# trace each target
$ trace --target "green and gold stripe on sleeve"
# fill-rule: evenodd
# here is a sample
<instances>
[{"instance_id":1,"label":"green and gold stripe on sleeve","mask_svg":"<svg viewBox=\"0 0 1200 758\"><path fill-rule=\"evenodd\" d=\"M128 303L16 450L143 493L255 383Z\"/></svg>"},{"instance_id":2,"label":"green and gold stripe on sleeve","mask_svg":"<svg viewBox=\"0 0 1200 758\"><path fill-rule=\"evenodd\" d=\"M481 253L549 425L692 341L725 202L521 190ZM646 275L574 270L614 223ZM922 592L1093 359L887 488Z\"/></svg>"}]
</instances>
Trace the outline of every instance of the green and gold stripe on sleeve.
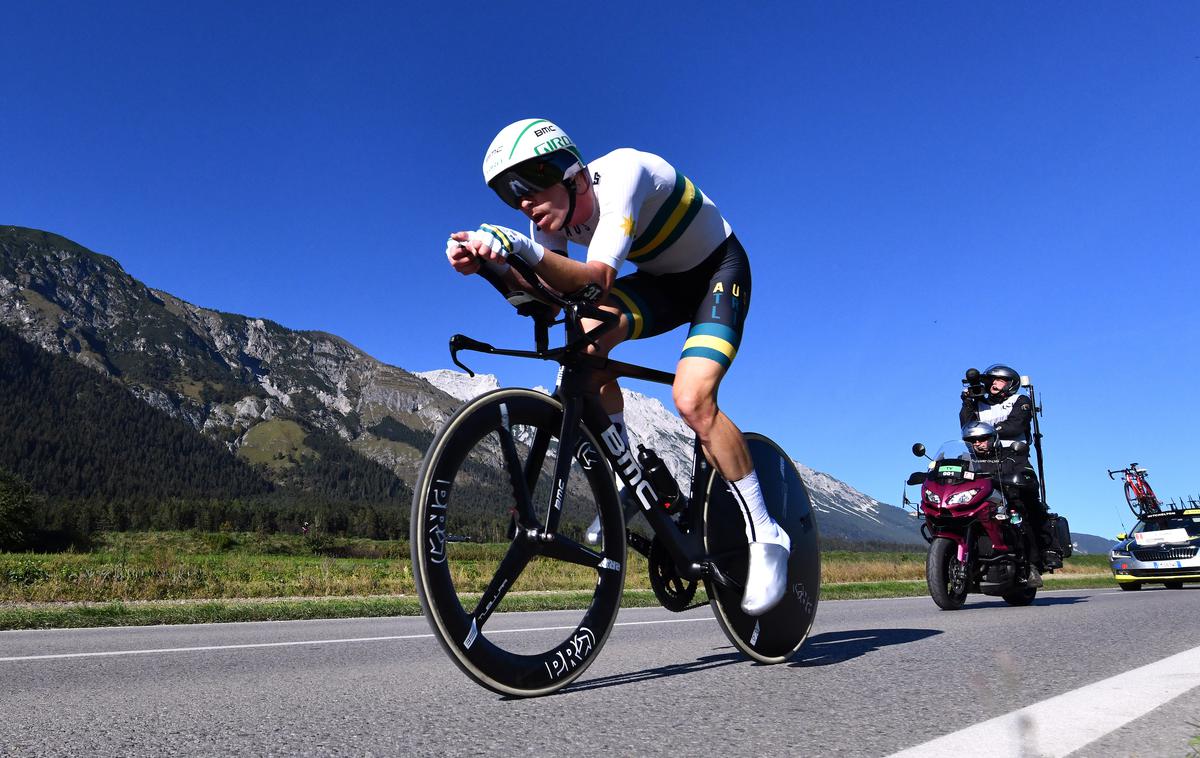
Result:
<instances>
[{"instance_id":1,"label":"green and gold stripe on sleeve","mask_svg":"<svg viewBox=\"0 0 1200 758\"><path fill-rule=\"evenodd\" d=\"M633 241L629 259L637 263L643 263L653 260L678 240L698 213L703 204L703 195L689 179L677 170L675 185L670 195L653 218L646 230Z\"/></svg>"}]
</instances>

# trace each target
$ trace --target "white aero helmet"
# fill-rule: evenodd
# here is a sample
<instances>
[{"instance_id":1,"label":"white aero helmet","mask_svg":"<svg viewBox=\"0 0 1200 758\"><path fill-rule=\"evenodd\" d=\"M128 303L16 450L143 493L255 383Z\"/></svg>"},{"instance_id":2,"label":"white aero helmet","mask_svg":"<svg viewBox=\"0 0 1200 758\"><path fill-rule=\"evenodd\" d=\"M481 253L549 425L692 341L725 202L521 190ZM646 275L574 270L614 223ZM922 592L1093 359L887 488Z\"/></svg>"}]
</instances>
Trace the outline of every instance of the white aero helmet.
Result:
<instances>
[{"instance_id":1,"label":"white aero helmet","mask_svg":"<svg viewBox=\"0 0 1200 758\"><path fill-rule=\"evenodd\" d=\"M573 184L569 181L585 166L582 156L569 136L553 123L545 119L530 118L511 123L499 132L488 147L483 163L483 172L486 183L511 207L519 208L521 197L542 191L560 183L566 183L574 200Z\"/></svg>"}]
</instances>

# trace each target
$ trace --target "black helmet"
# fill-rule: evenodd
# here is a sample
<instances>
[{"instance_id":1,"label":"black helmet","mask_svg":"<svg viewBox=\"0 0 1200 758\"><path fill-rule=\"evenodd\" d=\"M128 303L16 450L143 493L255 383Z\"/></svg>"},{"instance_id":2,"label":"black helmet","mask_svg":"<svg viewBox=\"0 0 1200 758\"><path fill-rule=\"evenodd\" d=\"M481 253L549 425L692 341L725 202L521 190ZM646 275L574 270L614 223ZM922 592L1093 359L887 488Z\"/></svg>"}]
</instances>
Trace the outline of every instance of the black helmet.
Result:
<instances>
[{"instance_id":1,"label":"black helmet","mask_svg":"<svg viewBox=\"0 0 1200 758\"><path fill-rule=\"evenodd\" d=\"M985 439L989 441L989 451L994 453L997 449L999 444L999 437L998 433L993 425L989 423L980 421L971 421L964 425L961 430L961 434L962 440L970 446L975 442Z\"/></svg>"},{"instance_id":2,"label":"black helmet","mask_svg":"<svg viewBox=\"0 0 1200 758\"><path fill-rule=\"evenodd\" d=\"M1011 367L1001 364L994 364L985 370L983 374L987 400L992 403L1003 401L1015 394L1019 390L1021 382L1020 375ZM1002 379L1006 381L1005 389L998 393L991 393L992 382L997 379Z\"/></svg>"}]
</instances>

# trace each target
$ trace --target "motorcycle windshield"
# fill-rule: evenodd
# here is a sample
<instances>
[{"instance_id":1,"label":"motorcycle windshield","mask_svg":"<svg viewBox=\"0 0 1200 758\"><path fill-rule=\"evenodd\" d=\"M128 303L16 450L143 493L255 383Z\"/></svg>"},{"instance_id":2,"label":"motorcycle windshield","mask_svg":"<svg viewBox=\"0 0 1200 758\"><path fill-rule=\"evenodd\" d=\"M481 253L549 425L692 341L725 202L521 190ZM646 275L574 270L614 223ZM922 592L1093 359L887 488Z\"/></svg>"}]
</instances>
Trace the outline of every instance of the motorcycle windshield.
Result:
<instances>
[{"instance_id":1,"label":"motorcycle windshield","mask_svg":"<svg viewBox=\"0 0 1200 758\"><path fill-rule=\"evenodd\" d=\"M952 440L942 444L935 455L934 460L930 467L934 475L944 481L959 481L973 478L976 474L989 472L993 468L994 464L978 459L968 445L961 440Z\"/></svg>"},{"instance_id":2,"label":"motorcycle windshield","mask_svg":"<svg viewBox=\"0 0 1200 758\"><path fill-rule=\"evenodd\" d=\"M955 459L965 461L973 461L974 457L968 446L961 440L952 440L946 442L941 445L934 457L935 462L938 461Z\"/></svg>"}]
</instances>

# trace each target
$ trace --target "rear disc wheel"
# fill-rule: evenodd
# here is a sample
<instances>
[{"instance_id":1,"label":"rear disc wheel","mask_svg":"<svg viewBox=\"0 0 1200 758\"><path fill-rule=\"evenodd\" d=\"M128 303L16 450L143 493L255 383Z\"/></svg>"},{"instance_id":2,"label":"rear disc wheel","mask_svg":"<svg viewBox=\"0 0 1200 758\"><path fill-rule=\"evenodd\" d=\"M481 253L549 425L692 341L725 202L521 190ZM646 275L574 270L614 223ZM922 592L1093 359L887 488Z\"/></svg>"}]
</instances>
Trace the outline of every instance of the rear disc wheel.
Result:
<instances>
[{"instance_id":1,"label":"rear disc wheel","mask_svg":"<svg viewBox=\"0 0 1200 758\"><path fill-rule=\"evenodd\" d=\"M748 550L743 517L723 478L714 471L708 484L704 515L704 548L718 569L738 583L737 587L725 586L712 579L705 579L706 589L715 615L724 633L738 650L758 662L769 664L787 661L799 650L811 630L820 595L820 555L816 520L809 493L795 465L778 445L761 434L747 433L745 436L768 510L777 523L787 532L791 541L787 589L779 603L761 616L750 616L740 609L748 565Z\"/></svg>"}]
</instances>

